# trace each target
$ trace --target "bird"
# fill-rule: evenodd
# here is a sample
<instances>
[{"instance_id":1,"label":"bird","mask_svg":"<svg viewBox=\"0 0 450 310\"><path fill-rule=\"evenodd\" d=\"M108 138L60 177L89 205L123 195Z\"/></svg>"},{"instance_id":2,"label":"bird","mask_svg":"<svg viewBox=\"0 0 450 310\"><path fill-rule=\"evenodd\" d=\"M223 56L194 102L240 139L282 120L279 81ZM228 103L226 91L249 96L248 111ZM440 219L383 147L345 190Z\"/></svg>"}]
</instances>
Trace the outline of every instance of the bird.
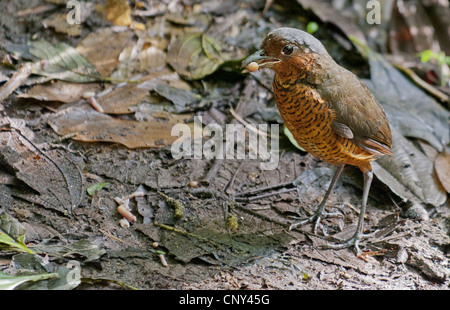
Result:
<instances>
[{"instance_id":1,"label":"bird","mask_svg":"<svg viewBox=\"0 0 450 310\"><path fill-rule=\"evenodd\" d=\"M359 243L363 235L364 216L366 211L367 200L373 177L371 162L385 155L392 155L392 137L389 122L383 109L369 89L355 74L336 63L319 40L303 30L287 27L281 27L268 33L262 42L260 49L242 61L241 66L248 72L264 69L274 70L273 91L276 104L285 125L302 148L314 156L337 167L326 193L313 214L289 226L291 229L307 223L314 223L314 234L325 214L325 207L327 200L346 165L357 166L363 174L364 183L360 213L354 234L348 239L332 244L328 243L325 248L340 249L353 247L358 256L362 253Z\"/></svg>"}]
</instances>

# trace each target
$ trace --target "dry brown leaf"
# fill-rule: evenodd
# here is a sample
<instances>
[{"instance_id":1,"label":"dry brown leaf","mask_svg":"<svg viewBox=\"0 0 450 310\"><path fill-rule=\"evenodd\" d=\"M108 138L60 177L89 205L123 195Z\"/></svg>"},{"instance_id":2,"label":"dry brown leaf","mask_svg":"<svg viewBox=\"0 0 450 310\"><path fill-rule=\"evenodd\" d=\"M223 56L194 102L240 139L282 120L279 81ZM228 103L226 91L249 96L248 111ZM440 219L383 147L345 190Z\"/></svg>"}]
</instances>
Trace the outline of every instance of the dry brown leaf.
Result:
<instances>
[{"instance_id":1,"label":"dry brown leaf","mask_svg":"<svg viewBox=\"0 0 450 310\"><path fill-rule=\"evenodd\" d=\"M19 98L33 98L38 100L49 101L57 101L67 103L77 101L81 99L84 93L89 92L97 92L101 88L99 84L89 83L84 84L78 83L73 83L62 81L56 81L56 82L44 84L38 84L31 88L31 90L24 94L17 96Z\"/></svg>"},{"instance_id":2,"label":"dry brown leaf","mask_svg":"<svg viewBox=\"0 0 450 310\"><path fill-rule=\"evenodd\" d=\"M448 193L450 193L450 154L445 151L440 154L436 158L434 163L436 172L439 179L441 183L447 192Z\"/></svg>"},{"instance_id":3,"label":"dry brown leaf","mask_svg":"<svg viewBox=\"0 0 450 310\"><path fill-rule=\"evenodd\" d=\"M35 192L25 191L17 191L16 196L36 204L65 213L67 211L71 213L73 208L78 206L83 199L84 193L84 177L79 168L70 158L65 152L58 149L46 150L35 144L18 129L7 130L3 128L0 132L0 151L3 162L7 167L7 171L14 172L14 176L36 191Z\"/></svg>"},{"instance_id":4,"label":"dry brown leaf","mask_svg":"<svg viewBox=\"0 0 450 310\"><path fill-rule=\"evenodd\" d=\"M132 21L131 14L131 9L126 0L107 0L106 6L97 6L97 10L105 15L108 20L113 22L115 25L122 26L127 26L131 25Z\"/></svg>"},{"instance_id":5,"label":"dry brown leaf","mask_svg":"<svg viewBox=\"0 0 450 310\"><path fill-rule=\"evenodd\" d=\"M112 74L112 78L123 79L129 78L139 73L154 72L152 71L160 70L166 66L166 55L164 51L153 46L144 48L142 42L138 42L138 43L125 47L119 57L119 64L116 71Z\"/></svg>"},{"instance_id":6,"label":"dry brown leaf","mask_svg":"<svg viewBox=\"0 0 450 310\"><path fill-rule=\"evenodd\" d=\"M132 108L138 105L149 95L151 90L153 90L154 86L159 83L166 83L170 85L172 81L181 81L177 74L168 69L164 69L139 78L139 83L132 83L122 84L111 86L112 90L110 91L106 90L104 95L100 94L96 98L97 102L102 108L104 113L111 114L126 114L131 113L135 110ZM179 83L183 86L184 84Z\"/></svg>"},{"instance_id":7,"label":"dry brown leaf","mask_svg":"<svg viewBox=\"0 0 450 310\"><path fill-rule=\"evenodd\" d=\"M417 148L413 143L403 136L397 128L393 126L391 128L394 143L392 149L394 154L389 157L385 156L372 163L373 170L378 179L389 186L392 191L401 198L414 202L424 202L436 206L442 205L445 201L447 196L445 192L435 178L433 171L433 162Z\"/></svg>"},{"instance_id":8,"label":"dry brown leaf","mask_svg":"<svg viewBox=\"0 0 450 310\"><path fill-rule=\"evenodd\" d=\"M143 68L147 68L147 70L155 70L160 68L164 66L166 62L166 56L165 52L153 46L148 47L150 48L145 49L141 52L139 56L140 60L140 63Z\"/></svg>"},{"instance_id":9,"label":"dry brown leaf","mask_svg":"<svg viewBox=\"0 0 450 310\"><path fill-rule=\"evenodd\" d=\"M132 120L117 119L105 114L99 113L87 105L68 109L56 114L48 123L61 136L76 134L72 139L89 142L107 142L118 143L130 148L160 148L172 143L179 137L171 135L172 128L175 124L182 123L187 119L192 118L191 114L178 115L159 111L155 117L150 117L146 122L140 122ZM163 115L165 119L161 118Z\"/></svg>"},{"instance_id":10,"label":"dry brown leaf","mask_svg":"<svg viewBox=\"0 0 450 310\"><path fill-rule=\"evenodd\" d=\"M97 69L101 76L109 76L116 67L119 61L119 56L124 48L132 43L133 35L133 31L115 32L110 28L106 28L90 34L76 47L76 51L86 57Z\"/></svg>"},{"instance_id":11,"label":"dry brown leaf","mask_svg":"<svg viewBox=\"0 0 450 310\"><path fill-rule=\"evenodd\" d=\"M81 24L77 24L75 23L71 25L67 22L67 14L65 13L58 13L49 17L42 21L44 27L46 28L50 27L55 29L55 31L60 33L64 33L70 36L79 36L81 33L82 29Z\"/></svg>"},{"instance_id":12,"label":"dry brown leaf","mask_svg":"<svg viewBox=\"0 0 450 310\"><path fill-rule=\"evenodd\" d=\"M142 99L149 95L149 91L146 89L137 88L138 84L136 83L130 83L120 87L116 88L102 97L97 98L97 102L102 108L104 113L111 114L124 114L131 113L130 107L138 105Z\"/></svg>"}]
</instances>

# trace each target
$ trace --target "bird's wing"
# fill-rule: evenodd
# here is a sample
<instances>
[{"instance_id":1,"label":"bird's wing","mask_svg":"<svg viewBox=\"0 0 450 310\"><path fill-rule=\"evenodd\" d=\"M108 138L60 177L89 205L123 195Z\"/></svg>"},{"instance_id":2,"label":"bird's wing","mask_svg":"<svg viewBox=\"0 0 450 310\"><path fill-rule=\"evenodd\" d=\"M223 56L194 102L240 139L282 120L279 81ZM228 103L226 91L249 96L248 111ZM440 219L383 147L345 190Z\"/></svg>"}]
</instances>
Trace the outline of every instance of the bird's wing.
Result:
<instances>
[{"instance_id":1,"label":"bird's wing","mask_svg":"<svg viewBox=\"0 0 450 310\"><path fill-rule=\"evenodd\" d=\"M392 139L388 121L386 116L381 106L364 83L355 75L346 69L339 67L335 72L331 72L328 79L323 82L318 88L320 94L323 100L330 103L336 117L332 125L333 130L339 135L351 140L356 144L365 149L374 153L385 154L391 154Z\"/></svg>"}]
</instances>

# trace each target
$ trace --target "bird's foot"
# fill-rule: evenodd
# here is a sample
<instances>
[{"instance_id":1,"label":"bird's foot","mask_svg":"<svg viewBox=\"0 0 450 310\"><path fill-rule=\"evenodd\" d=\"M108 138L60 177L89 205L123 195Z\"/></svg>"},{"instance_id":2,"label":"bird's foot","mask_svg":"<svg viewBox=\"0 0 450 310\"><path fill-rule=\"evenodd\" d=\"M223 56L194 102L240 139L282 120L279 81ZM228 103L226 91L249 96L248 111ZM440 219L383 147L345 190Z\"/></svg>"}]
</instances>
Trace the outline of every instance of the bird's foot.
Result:
<instances>
[{"instance_id":1,"label":"bird's foot","mask_svg":"<svg viewBox=\"0 0 450 310\"><path fill-rule=\"evenodd\" d=\"M322 249L343 249L353 247L356 253L356 256L360 256L362 253L361 249L359 247L359 243L363 236L364 237L361 233L355 232L355 234L350 238L337 243L328 243L319 247Z\"/></svg>"},{"instance_id":2,"label":"bird's foot","mask_svg":"<svg viewBox=\"0 0 450 310\"><path fill-rule=\"evenodd\" d=\"M298 220L298 222L294 223L289 226L289 231L293 229L308 223L313 223L314 221L314 234L317 234L318 229L321 225L321 223L320 222L322 218L327 217L335 217L342 216L342 214L337 212L331 212L333 213L324 212L323 210L319 211L318 209L313 215L309 217L303 218L292 216L291 218Z\"/></svg>"}]
</instances>

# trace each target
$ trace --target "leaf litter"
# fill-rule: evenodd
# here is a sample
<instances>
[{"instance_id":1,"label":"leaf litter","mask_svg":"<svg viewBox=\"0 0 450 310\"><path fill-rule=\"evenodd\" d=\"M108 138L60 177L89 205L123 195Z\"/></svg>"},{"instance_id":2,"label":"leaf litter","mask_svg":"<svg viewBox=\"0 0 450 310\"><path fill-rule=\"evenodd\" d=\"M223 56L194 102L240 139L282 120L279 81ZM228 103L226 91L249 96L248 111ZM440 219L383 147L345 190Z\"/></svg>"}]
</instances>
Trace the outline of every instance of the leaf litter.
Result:
<instances>
[{"instance_id":1,"label":"leaf litter","mask_svg":"<svg viewBox=\"0 0 450 310\"><path fill-rule=\"evenodd\" d=\"M31 76L20 84L33 86L27 94L19 87L20 100L56 101L66 103L53 112L26 124L49 138L46 123L61 137L65 151L56 151L22 139L13 150L2 150L12 191L2 186L2 193L10 193L0 200L4 208L19 211L21 204L14 199L20 197L37 205L14 215L32 224L36 214L46 214L35 206L47 206L42 201L54 202L53 210L64 213L74 206L77 217L54 220L52 227L63 233L54 237L57 244L71 244L65 240L58 240L63 235L69 236L66 221L75 221L83 227L94 227L92 238L85 244L87 251L95 244L94 256L75 251L69 255L89 257L91 262L131 260L137 263L128 265L128 274L157 275L162 277L155 283L145 282L145 287L225 287L228 283L219 279L214 266L229 266L228 274L235 277L242 287L259 288L270 282L269 287L303 287L334 288L352 284L332 268L347 268L349 276L359 279L360 288L369 283L378 288L383 287L383 279L404 262L435 283L448 282L448 259L443 253L449 238L438 229L448 215L442 205L447 197L434 175L434 169L444 185L446 161L443 151L448 143L447 112L430 97L422 93L380 57L369 54L370 80L365 80L385 108L396 135L397 147L391 160L374 167L376 176L393 194L405 201L425 204L435 212L436 219L420 223L396 218L380 238L365 245L380 257L369 255L363 261L347 251L321 251L309 246L321 244L321 239L309 234L307 230L288 232L286 215L296 214L298 204L313 208L325 187L330 169L310 169L327 166L304 153L294 154L287 138L279 168L274 171L261 171L256 163L245 160L208 163L203 160L173 160L169 153L170 144L175 140L170 131L174 124L189 123L195 113L223 125L227 119L229 103L241 102L235 110L241 122L280 122L270 91L270 72L257 73L255 78L243 78L237 66L242 58L256 48L268 31L285 23L306 29L306 18L286 19L292 12L279 5L265 8L267 15L255 20L247 19L264 8L260 4L248 7L214 5L214 1L194 5L190 14L175 5L169 10L165 3L131 9L124 1L108 1L105 6L96 8L117 26L96 29L74 47L61 42L50 47L42 40L21 47L22 58L36 61ZM358 216L349 206L359 204L359 181L349 173L336 188L336 197L330 198L330 207L345 217L327 220L328 232L336 235ZM33 182L33 176L42 176L42 169L46 169L63 179L70 180L68 172L81 171L78 165L91 174L100 176L110 185L86 198L84 185L73 192L66 185L42 186L46 179ZM137 186L147 194L129 205L139 220L128 228L119 226L114 196L135 191ZM378 218L400 211L373 187L372 204L378 204L368 215L368 230L374 230ZM295 183L299 192L281 190L272 195L259 195L242 203L235 202L234 194L268 190L275 186ZM21 172L30 168L16 164L14 157L27 155L45 167L22 176ZM184 211L177 216L158 191L183 203ZM429 282L416 278L411 281L398 274L405 286L426 288ZM106 265L100 273L86 267L82 270L89 275L114 276L114 268ZM329 8L309 5L321 19L326 18ZM317 35L326 37L324 43L336 46L322 31L326 26L319 21ZM67 153L82 159L82 164L66 161ZM290 272L284 276L293 284L275 280L285 269ZM96 111L86 101L96 99L103 113ZM163 247L167 268L163 269L158 258ZM354 35L355 28L350 24L343 30L347 36ZM192 181L202 185L193 192L187 188ZM33 194L18 194L17 189L24 190L24 183ZM431 157L423 143L436 150L436 156ZM210 176L207 188L201 181L206 174ZM340 42L350 51L357 51L348 43ZM161 279L167 276L176 280L170 284ZM58 254L43 245L42 252ZM198 276L188 276L187 269L193 270ZM189 263L199 260L205 264L201 266ZM160 244L154 250L147 242ZM303 181L314 176L313 184ZM35 85L55 79L61 81ZM61 95L64 89L73 96ZM54 204L55 196L63 203ZM36 79L35 74L42 75L45 79ZM214 15L199 12L202 8ZM208 173L212 167L217 167L214 173ZM420 235L420 226L427 231ZM139 25L134 19L146 22ZM48 48L51 54L41 53Z\"/></svg>"},{"instance_id":2,"label":"leaf litter","mask_svg":"<svg viewBox=\"0 0 450 310\"><path fill-rule=\"evenodd\" d=\"M2 166L6 171L10 171L14 177L21 181L29 187L27 191L17 188L13 195L36 204L58 211L64 214L69 213L80 204L83 199L84 183L84 177L79 168L68 156L64 151L54 149L50 150L43 150L43 146L38 146L31 141L17 129L3 129L0 133L1 151L3 158Z\"/></svg>"}]
</instances>

